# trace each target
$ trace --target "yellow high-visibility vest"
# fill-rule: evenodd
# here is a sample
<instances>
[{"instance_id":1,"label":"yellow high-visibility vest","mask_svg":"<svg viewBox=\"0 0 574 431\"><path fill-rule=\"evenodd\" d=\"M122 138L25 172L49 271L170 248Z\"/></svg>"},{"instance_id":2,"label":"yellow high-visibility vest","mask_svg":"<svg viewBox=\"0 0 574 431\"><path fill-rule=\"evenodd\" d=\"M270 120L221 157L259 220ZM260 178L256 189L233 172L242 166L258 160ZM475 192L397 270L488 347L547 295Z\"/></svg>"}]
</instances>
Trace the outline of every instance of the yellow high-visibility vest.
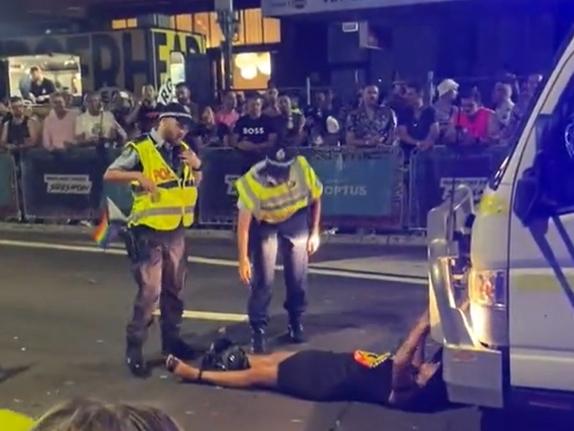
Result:
<instances>
[{"instance_id":1,"label":"yellow high-visibility vest","mask_svg":"<svg viewBox=\"0 0 574 431\"><path fill-rule=\"evenodd\" d=\"M256 165L235 183L241 204L252 213L257 220L273 223L280 223L286 220L299 210L308 206L315 200L321 198L323 187L314 170L303 156L298 156L290 168L288 181L275 185L264 183L258 174L261 165Z\"/></svg>"},{"instance_id":2,"label":"yellow high-visibility vest","mask_svg":"<svg viewBox=\"0 0 574 431\"><path fill-rule=\"evenodd\" d=\"M18 413L8 410L0 409L0 429L4 431L29 431L35 424L34 420L28 417Z\"/></svg>"},{"instance_id":3,"label":"yellow high-visibility vest","mask_svg":"<svg viewBox=\"0 0 574 431\"><path fill-rule=\"evenodd\" d=\"M183 178L178 176L164 159L156 147L152 138L148 136L143 139L128 144L136 151L143 168L143 174L157 185L158 193L153 195L142 191L138 183L132 184L132 189L134 201L129 221L129 226L146 226L159 231L168 231L176 229L181 225L188 227L192 225L194 220L194 212L197 199L197 190L192 173L188 166L184 164ZM181 143L185 151L190 148L185 144Z\"/></svg>"}]
</instances>

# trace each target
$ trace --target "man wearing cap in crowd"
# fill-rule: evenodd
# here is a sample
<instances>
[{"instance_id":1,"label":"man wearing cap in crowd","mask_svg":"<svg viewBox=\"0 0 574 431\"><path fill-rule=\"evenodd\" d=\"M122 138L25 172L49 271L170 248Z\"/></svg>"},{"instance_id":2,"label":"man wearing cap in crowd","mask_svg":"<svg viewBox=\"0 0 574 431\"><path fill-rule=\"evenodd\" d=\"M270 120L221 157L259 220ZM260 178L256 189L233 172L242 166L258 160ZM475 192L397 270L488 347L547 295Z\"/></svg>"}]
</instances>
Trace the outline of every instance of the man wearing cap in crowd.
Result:
<instances>
[{"instance_id":1,"label":"man wearing cap in crowd","mask_svg":"<svg viewBox=\"0 0 574 431\"><path fill-rule=\"evenodd\" d=\"M191 226L194 220L194 209L197 198L197 183L200 178L201 161L182 139L191 128L192 118L179 104L172 103L166 106L160 116L157 128L127 144L125 150L110 166L104 176L105 181L131 184L134 201L129 221L129 232L126 236L126 243L138 289L133 310L133 315L127 327L126 361L131 373L138 377L149 376L149 369L143 357L142 347L153 319L153 314L159 302L161 314L162 353L166 355L179 353L187 357L193 356L193 351L180 337L180 328L184 306L181 296L185 281L186 263L185 229Z\"/></svg>"},{"instance_id":2,"label":"man wearing cap in crowd","mask_svg":"<svg viewBox=\"0 0 574 431\"><path fill-rule=\"evenodd\" d=\"M437 87L438 98L434 104L436 121L439 123L440 136L442 137L452 124L456 121L456 117L458 113L458 107L454 104L458 96L459 83L451 79L444 79Z\"/></svg>"},{"instance_id":3,"label":"man wearing cap in crowd","mask_svg":"<svg viewBox=\"0 0 574 431\"><path fill-rule=\"evenodd\" d=\"M268 313L278 248L282 253L287 294L284 306L289 315L289 336L292 342L298 343L305 341L301 319L306 307L306 290L308 257L316 252L319 246L322 185L308 161L302 156L295 156L292 148L274 146L264 160L256 164L236 182L239 209L237 230L240 280L251 289L248 304L248 312L252 333L252 351L256 354L266 353L266 329L269 317Z\"/></svg>"}]
</instances>

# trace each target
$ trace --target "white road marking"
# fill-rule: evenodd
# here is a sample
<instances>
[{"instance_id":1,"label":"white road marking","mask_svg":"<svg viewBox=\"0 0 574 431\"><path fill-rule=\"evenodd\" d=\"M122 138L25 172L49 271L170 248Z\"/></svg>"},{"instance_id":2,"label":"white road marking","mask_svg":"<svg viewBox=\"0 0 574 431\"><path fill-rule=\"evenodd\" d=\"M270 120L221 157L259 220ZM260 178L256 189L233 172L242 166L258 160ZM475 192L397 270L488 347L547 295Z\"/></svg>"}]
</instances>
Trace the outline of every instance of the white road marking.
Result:
<instances>
[{"instance_id":1,"label":"white road marking","mask_svg":"<svg viewBox=\"0 0 574 431\"><path fill-rule=\"evenodd\" d=\"M337 270L324 268L320 268L310 265L309 270L310 274L336 277L378 281L395 282L399 283L426 286L428 281L419 277L405 276L389 274L382 274L366 272L345 270ZM127 255L126 251L118 248L110 248L106 250L93 246L73 245L58 244L34 241L30 241L8 240L0 239L0 245L37 249L43 249L65 251L73 251L114 255ZM219 266L232 267L237 267L237 263L233 260L190 256L187 262ZM282 270L283 266L277 266L277 269Z\"/></svg>"},{"instance_id":2,"label":"white road marking","mask_svg":"<svg viewBox=\"0 0 574 431\"><path fill-rule=\"evenodd\" d=\"M183 318L199 320L215 321L232 322L245 322L248 320L248 316L245 314L232 313L214 312L200 311L188 310L184 310L183 314ZM155 317L156 316L160 316L161 314L159 310L157 310L153 313Z\"/></svg>"}]
</instances>

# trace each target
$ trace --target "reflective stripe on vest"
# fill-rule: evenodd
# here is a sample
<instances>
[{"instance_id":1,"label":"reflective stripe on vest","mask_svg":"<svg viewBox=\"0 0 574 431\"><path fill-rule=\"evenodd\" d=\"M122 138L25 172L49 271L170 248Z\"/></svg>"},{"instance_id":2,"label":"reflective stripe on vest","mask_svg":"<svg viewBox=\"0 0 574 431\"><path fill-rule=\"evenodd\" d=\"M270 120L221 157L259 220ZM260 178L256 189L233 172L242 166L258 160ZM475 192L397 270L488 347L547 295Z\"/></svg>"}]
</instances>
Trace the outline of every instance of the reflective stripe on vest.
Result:
<instances>
[{"instance_id":1,"label":"reflective stripe on vest","mask_svg":"<svg viewBox=\"0 0 574 431\"><path fill-rule=\"evenodd\" d=\"M248 202L245 202L246 206L254 213L259 210L259 200L253 191L248 183L247 177L243 176L236 181L235 186L237 188L240 198L248 199Z\"/></svg>"},{"instance_id":2,"label":"reflective stripe on vest","mask_svg":"<svg viewBox=\"0 0 574 431\"><path fill-rule=\"evenodd\" d=\"M280 187L284 189L288 185L284 184L271 187L261 183L257 177L255 171L250 171L236 182L236 187L242 201L253 214L255 218L265 221L276 223L286 220L297 211L309 205L312 200L311 189L309 184L307 184L306 174L300 161L298 159L291 167L288 182L294 182L294 187L285 191L276 189ZM277 195L265 196L269 193L280 193Z\"/></svg>"},{"instance_id":3,"label":"reflective stripe on vest","mask_svg":"<svg viewBox=\"0 0 574 431\"><path fill-rule=\"evenodd\" d=\"M310 197L310 193L301 191L295 195L291 195L282 197L274 198L270 198L266 200L261 202L260 206L260 210L265 211L278 211L289 207L295 204L299 201Z\"/></svg>"},{"instance_id":4,"label":"reflective stripe on vest","mask_svg":"<svg viewBox=\"0 0 574 431\"><path fill-rule=\"evenodd\" d=\"M290 190L288 194L285 194L261 199L260 208L263 211L279 211L288 208L304 198L310 198L311 192L306 180L305 174L300 163L296 161L291 168L289 181L294 180L296 184L294 190Z\"/></svg>"},{"instance_id":5,"label":"reflective stripe on vest","mask_svg":"<svg viewBox=\"0 0 574 431\"><path fill-rule=\"evenodd\" d=\"M169 189L181 187L178 180L174 180L163 183L157 185L158 188ZM137 185L132 185L132 192L135 194L145 194L147 193L141 186ZM196 183L192 180L186 180L183 184L184 187L193 187Z\"/></svg>"}]
</instances>

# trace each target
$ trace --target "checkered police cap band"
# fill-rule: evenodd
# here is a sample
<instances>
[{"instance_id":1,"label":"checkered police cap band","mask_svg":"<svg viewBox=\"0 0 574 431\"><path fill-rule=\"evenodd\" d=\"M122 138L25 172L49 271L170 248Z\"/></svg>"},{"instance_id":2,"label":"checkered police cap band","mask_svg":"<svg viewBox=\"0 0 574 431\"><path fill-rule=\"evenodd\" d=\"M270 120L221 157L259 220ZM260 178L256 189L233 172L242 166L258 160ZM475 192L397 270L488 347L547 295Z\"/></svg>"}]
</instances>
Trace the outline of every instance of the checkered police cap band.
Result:
<instances>
[{"instance_id":1,"label":"checkered police cap band","mask_svg":"<svg viewBox=\"0 0 574 431\"><path fill-rule=\"evenodd\" d=\"M190 114L177 112L165 112L160 114L159 118L160 120L166 118L174 118L181 121L185 121L190 122L192 121L192 117Z\"/></svg>"},{"instance_id":2,"label":"checkered police cap band","mask_svg":"<svg viewBox=\"0 0 574 431\"><path fill-rule=\"evenodd\" d=\"M294 157L288 157L287 153L286 153L285 149L281 148L274 152L272 156L267 155L266 160L267 163L273 166L280 167L289 167L294 161Z\"/></svg>"},{"instance_id":3,"label":"checkered police cap band","mask_svg":"<svg viewBox=\"0 0 574 431\"><path fill-rule=\"evenodd\" d=\"M287 167L291 166L294 162L294 159L290 159L290 160L284 162L280 162L267 157L266 160L267 163L273 166L282 167Z\"/></svg>"}]
</instances>

